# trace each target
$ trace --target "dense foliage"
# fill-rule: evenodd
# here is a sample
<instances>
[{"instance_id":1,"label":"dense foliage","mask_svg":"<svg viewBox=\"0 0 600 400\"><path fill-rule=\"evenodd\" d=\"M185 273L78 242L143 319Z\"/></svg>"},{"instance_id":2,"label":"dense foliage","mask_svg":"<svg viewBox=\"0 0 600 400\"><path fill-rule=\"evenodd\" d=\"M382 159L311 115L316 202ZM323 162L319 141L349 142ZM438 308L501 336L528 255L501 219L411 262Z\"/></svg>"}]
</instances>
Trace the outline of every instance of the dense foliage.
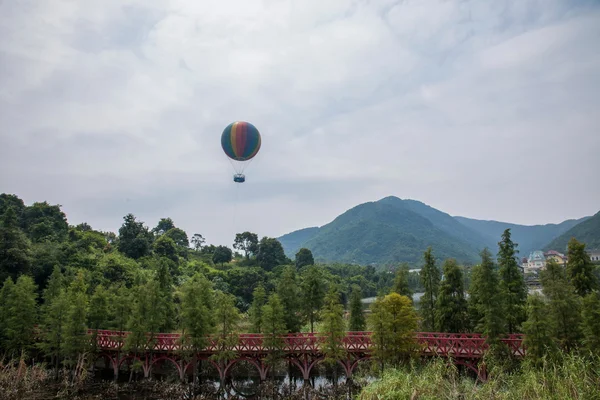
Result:
<instances>
[{"instance_id":1,"label":"dense foliage","mask_svg":"<svg viewBox=\"0 0 600 400\"><path fill-rule=\"evenodd\" d=\"M220 350L211 361L225 366L233 356L238 332L259 332L266 335L265 343L272 351L267 362L275 364L283 357L281 333L316 330L326 335L325 360L333 365L344 353L341 343L346 331L372 330L374 364L379 371L407 367L420 352L414 340L414 330L436 330L444 332L478 332L486 334L494 355L507 354L500 338L510 332L525 332L528 351L523 376L560 379L545 369L548 361L578 363L580 358L565 358L566 353L588 358L598 354L600 323L597 269L585 255L585 245L574 239L569 242L567 267L550 262L540 275L542 294L528 296L516 260L516 246L508 229L503 234L497 248L497 264L492 252L485 247L476 266L466 267L453 258L444 259L441 271L435 259L436 247L428 247L420 256L421 271L410 271L407 264L377 271L373 266L315 263L310 250L302 247L291 260L278 240L244 231L233 238L235 252L227 246L207 245L203 235L195 233L191 238L169 218L162 218L152 230L132 214L125 215L118 233L96 231L86 223L71 226L59 206L41 202L27 207L17 196L2 195L0 224L0 353L8 358L29 355L47 359L57 375L61 366L76 372L85 364L89 341L88 328L131 331L124 344L127 351L141 354L160 332L182 332L190 350L195 382L197 375L196 351L206 346L206 334L214 335ZM376 297L365 319L363 297ZM424 292L420 301L411 297L415 291Z\"/></svg>"}]
</instances>

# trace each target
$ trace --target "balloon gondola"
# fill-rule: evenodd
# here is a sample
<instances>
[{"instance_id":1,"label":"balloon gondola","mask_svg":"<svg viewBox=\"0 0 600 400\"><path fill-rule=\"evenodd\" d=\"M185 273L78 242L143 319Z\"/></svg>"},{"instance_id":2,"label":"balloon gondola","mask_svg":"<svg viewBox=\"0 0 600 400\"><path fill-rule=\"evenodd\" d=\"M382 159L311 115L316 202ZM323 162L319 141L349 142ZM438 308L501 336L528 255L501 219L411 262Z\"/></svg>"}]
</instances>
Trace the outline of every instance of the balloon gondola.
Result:
<instances>
[{"instance_id":1,"label":"balloon gondola","mask_svg":"<svg viewBox=\"0 0 600 400\"><path fill-rule=\"evenodd\" d=\"M228 125L224 130L221 137L221 143L223 150L231 162L236 173L233 177L234 182L239 183L245 182L245 175L242 173L249 163L256 155L260 149L261 145L261 135L255 126L248 122L241 121L237 121Z\"/></svg>"}]
</instances>

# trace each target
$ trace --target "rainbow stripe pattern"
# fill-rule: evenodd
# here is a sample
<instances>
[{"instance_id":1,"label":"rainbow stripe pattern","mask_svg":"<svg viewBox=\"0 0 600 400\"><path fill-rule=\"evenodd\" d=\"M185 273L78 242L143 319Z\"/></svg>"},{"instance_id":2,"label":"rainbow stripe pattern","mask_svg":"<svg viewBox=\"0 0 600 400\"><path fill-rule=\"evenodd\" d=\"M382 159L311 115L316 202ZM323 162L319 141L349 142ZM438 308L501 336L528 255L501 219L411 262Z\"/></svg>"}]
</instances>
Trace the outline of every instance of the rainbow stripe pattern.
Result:
<instances>
[{"instance_id":1,"label":"rainbow stripe pattern","mask_svg":"<svg viewBox=\"0 0 600 400\"><path fill-rule=\"evenodd\" d=\"M228 125L224 130L221 137L221 144L224 151L229 158L239 161L244 161L249 160L257 154L261 146L261 135L255 126L250 123L242 121L237 121Z\"/></svg>"}]
</instances>

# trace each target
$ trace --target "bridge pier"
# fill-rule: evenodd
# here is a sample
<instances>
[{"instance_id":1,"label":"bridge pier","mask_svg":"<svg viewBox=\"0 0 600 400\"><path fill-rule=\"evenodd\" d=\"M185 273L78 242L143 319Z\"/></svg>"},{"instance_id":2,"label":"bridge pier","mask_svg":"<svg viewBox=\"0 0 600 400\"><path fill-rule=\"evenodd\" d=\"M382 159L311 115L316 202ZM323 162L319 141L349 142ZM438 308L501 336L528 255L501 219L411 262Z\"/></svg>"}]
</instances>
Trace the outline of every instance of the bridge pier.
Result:
<instances>
[{"instance_id":1,"label":"bridge pier","mask_svg":"<svg viewBox=\"0 0 600 400\"><path fill-rule=\"evenodd\" d=\"M317 363L323 359L323 356L312 356L306 353L301 354L291 355L289 359L293 364L297 366L302 374L304 381L308 381L310 378L310 373L312 369Z\"/></svg>"}]
</instances>

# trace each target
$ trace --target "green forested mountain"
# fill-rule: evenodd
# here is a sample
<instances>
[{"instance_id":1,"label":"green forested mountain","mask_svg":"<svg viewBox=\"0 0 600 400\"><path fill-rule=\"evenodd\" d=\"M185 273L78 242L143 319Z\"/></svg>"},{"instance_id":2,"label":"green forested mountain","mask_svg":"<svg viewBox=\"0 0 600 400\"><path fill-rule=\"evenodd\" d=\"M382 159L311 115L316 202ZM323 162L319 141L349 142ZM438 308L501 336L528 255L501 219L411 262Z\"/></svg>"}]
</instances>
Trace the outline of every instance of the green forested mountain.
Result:
<instances>
[{"instance_id":1,"label":"green forested mountain","mask_svg":"<svg viewBox=\"0 0 600 400\"><path fill-rule=\"evenodd\" d=\"M521 256L526 257L531 251L540 250L555 238L582 222L591 217L588 216L578 219L567 220L557 224L534 225L528 226L496 221L484 220L479 220L456 216L455 219L467 227L477 232L486 240L487 244L491 249L497 246L498 238L505 229L511 229L511 234L514 242L518 244L518 249ZM554 248L555 250L562 251L566 248L566 244L560 248Z\"/></svg>"},{"instance_id":2,"label":"green forested mountain","mask_svg":"<svg viewBox=\"0 0 600 400\"><path fill-rule=\"evenodd\" d=\"M456 222L448 215L419 202L391 197L387 197L378 201L361 204L347 211L328 224L316 229L312 228L308 233L304 230L293 232L279 238L288 256L292 257L300 247L310 248L317 260L347 262L363 264L376 263L420 262L423 253L431 244L435 249L436 257L440 258L453 257L464 262L475 262L478 258L478 252L484 243L477 233ZM308 236L304 241L300 240L300 236Z\"/></svg>"},{"instance_id":3,"label":"green forested mountain","mask_svg":"<svg viewBox=\"0 0 600 400\"><path fill-rule=\"evenodd\" d=\"M573 236L579 241L585 243L587 249L600 249L600 211L593 216L574 226L561 235L557 237L544 247L545 250L551 249L555 249L559 251L566 251L568 242Z\"/></svg>"},{"instance_id":4,"label":"green forested mountain","mask_svg":"<svg viewBox=\"0 0 600 400\"><path fill-rule=\"evenodd\" d=\"M415 265L419 265L424 250L430 245L434 248L437 258L453 257L462 262L477 262L479 251L487 246L495 256L499 239L505 229L510 228L513 240L517 243L521 255L526 256L531 251L541 249L552 240L590 217L565 221L559 224L553 224L529 226L493 221L486 221L452 216L418 201L390 196L377 201L365 203L348 210L329 223L319 228L313 227L289 233L278 238L290 258L302 247L310 248L317 260L349 262L364 264L382 264L406 261Z\"/></svg>"}]
</instances>

